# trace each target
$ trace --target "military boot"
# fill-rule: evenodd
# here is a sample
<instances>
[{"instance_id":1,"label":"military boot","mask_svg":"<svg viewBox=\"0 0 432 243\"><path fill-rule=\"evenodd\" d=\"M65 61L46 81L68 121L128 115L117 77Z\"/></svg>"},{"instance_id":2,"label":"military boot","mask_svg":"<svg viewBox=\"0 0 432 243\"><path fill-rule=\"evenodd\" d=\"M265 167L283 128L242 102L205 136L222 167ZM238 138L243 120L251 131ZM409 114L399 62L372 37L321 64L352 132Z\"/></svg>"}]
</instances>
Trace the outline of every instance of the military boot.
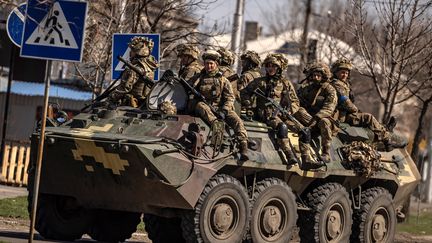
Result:
<instances>
[{"instance_id":1,"label":"military boot","mask_svg":"<svg viewBox=\"0 0 432 243\"><path fill-rule=\"evenodd\" d=\"M406 138L393 132L392 132L382 140L385 146L387 151L391 151L392 150L395 148L405 148L403 147L407 146L408 142Z\"/></svg>"},{"instance_id":2,"label":"military boot","mask_svg":"<svg viewBox=\"0 0 432 243\"><path fill-rule=\"evenodd\" d=\"M298 161L294 153L289 145L289 143L288 139L278 139L278 144L282 151L285 155L287 160L287 165L290 165L298 163Z\"/></svg>"},{"instance_id":3,"label":"military boot","mask_svg":"<svg viewBox=\"0 0 432 243\"><path fill-rule=\"evenodd\" d=\"M240 140L239 147L240 159L241 161L245 161L249 159L248 154L247 156L248 146L248 141L246 140L242 140L241 142Z\"/></svg>"},{"instance_id":4,"label":"military boot","mask_svg":"<svg viewBox=\"0 0 432 243\"><path fill-rule=\"evenodd\" d=\"M330 142L322 141L322 148L321 159L322 159L324 163L329 163L331 158L330 156L330 152L331 144Z\"/></svg>"},{"instance_id":5,"label":"military boot","mask_svg":"<svg viewBox=\"0 0 432 243\"><path fill-rule=\"evenodd\" d=\"M324 164L320 162L313 159L311 155L311 149L310 144L301 142L299 142L299 146L301 155L302 162L301 167L302 170L306 170L317 169L323 166Z\"/></svg>"}]
</instances>

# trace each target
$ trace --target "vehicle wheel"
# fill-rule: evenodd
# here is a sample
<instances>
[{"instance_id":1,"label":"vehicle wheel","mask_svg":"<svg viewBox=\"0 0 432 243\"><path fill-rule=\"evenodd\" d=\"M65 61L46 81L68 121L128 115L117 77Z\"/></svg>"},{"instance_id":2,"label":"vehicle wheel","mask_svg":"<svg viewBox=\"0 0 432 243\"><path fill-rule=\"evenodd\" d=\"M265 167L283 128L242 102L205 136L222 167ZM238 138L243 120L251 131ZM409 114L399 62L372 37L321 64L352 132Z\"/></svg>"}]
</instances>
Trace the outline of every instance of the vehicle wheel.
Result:
<instances>
[{"instance_id":1,"label":"vehicle wheel","mask_svg":"<svg viewBox=\"0 0 432 243\"><path fill-rule=\"evenodd\" d=\"M181 224L181 218L165 218L157 216L150 214L144 214L143 220L145 225L145 229L148 234L148 236L152 241L154 243L169 243L176 242L180 243L185 242L182 235Z\"/></svg>"},{"instance_id":2,"label":"vehicle wheel","mask_svg":"<svg viewBox=\"0 0 432 243\"><path fill-rule=\"evenodd\" d=\"M303 213L299 218L301 242L349 242L352 223L352 213L351 202L348 194L344 187L337 183L327 183L314 189L306 195L305 203L311 208L311 211Z\"/></svg>"},{"instance_id":3,"label":"vehicle wheel","mask_svg":"<svg viewBox=\"0 0 432 243\"><path fill-rule=\"evenodd\" d=\"M391 194L385 188L375 187L362 192L361 197L361 206L359 210L355 210L354 215L353 233L351 238L352 242L371 242L388 243L393 242L395 233L396 220L396 215Z\"/></svg>"},{"instance_id":4,"label":"vehicle wheel","mask_svg":"<svg viewBox=\"0 0 432 243\"><path fill-rule=\"evenodd\" d=\"M249 204L247 192L238 180L228 175L220 174L211 178L201 194L194 211L183 215L181 224L184 238L188 243L201 242L224 243L241 242L247 231L249 223Z\"/></svg>"},{"instance_id":5,"label":"vehicle wheel","mask_svg":"<svg viewBox=\"0 0 432 243\"><path fill-rule=\"evenodd\" d=\"M135 231L136 231L137 227L141 220L141 213L119 211L109 210L98 210L96 213L94 222L90 230L89 234L91 238L98 241L109 242L122 242L130 238Z\"/></svg>"},{"instance_id":6,"label":"vehicle wheel","mask_svg":"<svg viewBox=\"0 0 432 243\"><path fill-rule=\"evenodd\" d=\"M92 220L92 215L89 211L82 208L77 205L75 199L69 197L40 194L35 224L35 229L45 238L59 240L72 241L76 239L80 239L83 234L88 230Z\"/></svg>"},{"instance_id":7,"label":"vehicle wheel","mask_svg":"<svg viewBox=\"0 0 432 243\"><path fill-rule=\"evenodd\" d=\"M257 243L267 242L282 243L289 242L293 233L297 218L297 205L295 200L295 196L288 185L280 179L272 178L268 178L258 183L255 188L252 201L251 225L250 227L252 242Z\"/></svg>"}]
</instances>

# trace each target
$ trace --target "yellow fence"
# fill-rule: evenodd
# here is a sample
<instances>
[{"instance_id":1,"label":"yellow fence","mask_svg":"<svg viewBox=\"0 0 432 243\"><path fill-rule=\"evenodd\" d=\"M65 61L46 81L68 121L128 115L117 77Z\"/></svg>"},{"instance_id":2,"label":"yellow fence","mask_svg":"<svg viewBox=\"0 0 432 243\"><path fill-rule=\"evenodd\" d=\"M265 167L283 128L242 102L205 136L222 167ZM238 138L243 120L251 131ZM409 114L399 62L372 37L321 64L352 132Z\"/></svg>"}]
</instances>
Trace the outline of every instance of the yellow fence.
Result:
<instances>
[{"instance_id":1,"label":"yellow fence","mask_svg":"<svg viewBox=\"0 0 432 243\"><path fill-rule=\"evenodd\" d=\"M30 146L26 144L25 145L21 144L17 144L11 143L13 144L6 144L2 161L1 175L0 178L1 182L11 185L22 186L27 186L27 170L29 165L30 157Z\"/></svg>"}]
</instances>

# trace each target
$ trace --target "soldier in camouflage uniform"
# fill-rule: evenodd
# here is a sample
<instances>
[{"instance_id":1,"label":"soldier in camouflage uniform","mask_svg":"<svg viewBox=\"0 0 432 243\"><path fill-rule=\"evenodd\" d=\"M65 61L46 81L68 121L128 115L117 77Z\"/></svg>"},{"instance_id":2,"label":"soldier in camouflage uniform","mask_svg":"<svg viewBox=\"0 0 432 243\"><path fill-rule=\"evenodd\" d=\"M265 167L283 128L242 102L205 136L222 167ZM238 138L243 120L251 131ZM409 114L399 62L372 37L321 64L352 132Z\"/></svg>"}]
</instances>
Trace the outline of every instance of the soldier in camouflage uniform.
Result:
<instances>
[{"instance_id":1,"label":"soldier in camouflage uniform","mask_svg":"<svg viewBox=\"0 0 432 243\"><path fill-rule=\"evenodd\" d=\"M259 55L254 51L247 51L240 56L241 60L242 69L240 78L237 82L237 87L240 92L243 89L251 82L255 79L261 77L260 67L261 61Z\"/></svg>"},{"instance_id":2,"label":"soldier in camouflage uniform","mask_svg":"<svg viewBox=\"0 0 432 243\"><path fill-rule=\"evenodd\" d=\"M200 54L199 50L196 46L187 44L181 44L176 47L176 48L178 55L180 59L180 68L178 74L179 77L184 79L189 82L190 79L194 76L200 73L203 68L203 66L199 63L198 59Z\"/></svg>"},{"instance_id":3,"label":"soldier in camouflage uniform","mask_svg":"<svg viewBox=\"0 0 432 243\"><path fill-rule=\"evenodd\" d=\"M382 141L387 148L398 148L406 146L407 142L406 140L390 132L387 128L377 121L377 120L372 114L361 112L359 110L350 98L351 86L349 80L350 73L353 67L353 66L350 60L343 58L332 64L332 71L333 75L332 86L336 89L338 97L338 103L337 108L339 112L339 116L338 118L340 122L345 122L351 125L356 126L366 127L370 129L374 132L376 141Z\"/></svg>"},{"instance_id":4,"label":"soldier in camouflage uniform","mask_svg":"<svg viewBox=\"0 0 432 243\"><path fill-rule=\"evenodd\" d=\"M219 70L225 78L226 78L230 81L233 88L233 91L237 99L239 95L237 87L237 82L238 76L235 70L233 70L232 65L234 64L235 60L235 54L231 51L227 49L223 48L221 48L216 51L220 54L221 57L219 66Z\"/></svg>"},{"instance_id":5,"label":"soldier in camouflage uniform","mask_svg":"<svg viewBox=\"0 0 432 243\"><path fill-rule=\"evenodd\" d=\"M266 70L266 76L255 79L246 86L241 92L241 98L244 106L252 106L251 99L256 98L255 118L268 124L277 133L277 141L279 146L286 156L289 164L297 163L294 153L291 148L288 136L288 129L289 129L299 134L299 144L302 160L302 169L313 169L321 167L321 163L315 161L311 158L310 137L310 132L307 127L313 118L308 114L304 108L300 107L298 98L291 82L283 76L283 70L287 67L288 61L280 54L269 54L265 59L263 63ZM258 89L266 96L276 101L287 110L295 117L296 121L292 121L278 113L274 106L267 106L267 100L260 96L254 97L254 91Z\"/></svg>"},{"instance_id":6,"label":"soldier in camouflage uniform","mask_svg":"<svg viewBox=\"0 0 432 243\"><path fill-rule=\"evenodd\" d=\"M337 102L337 95L336 91L330 82L331 74L327 65L315 61L314 63L308 64L304 71L304 72L307 77L307 82L299 88L298 94L301 106L306 108L306 109L313 117L312 123L316 123L316 124L320 131L321 137L322 152L321 157L324 162L330 162L330 150L333 133L336 129L336 124L333 117L335 114Z\"/></svg>"},{"instance_id":7,"label":"soldier in camouflage uniform","mask_svg":"<svg viewBox=\"0 0 432 243\"><path fill-rule=\"evenodd\" d=\"M225 122L233 129L239 143L239 151L241 156L241 160L248 160L247 151L248 141L247 132L242 121L234 111L234 103L235 99L231 83L223 76L218 67L220 59L220 53L210 50L201 55L204 61L204 70L200 75L196 83L195 89L203 95L208 103L218 112L219 117L224 118ZM202 101L198 101L195 108L195 111L202 119L211 124L217 119L216 115L212 112L210 107Z\"/></svg>"},{"instance_id":8,"label":"soldier in camouflage uniform","mask_svg":"<svg viewBox=\"0 0 432 243\"><path fill-rule=\"evenodd\" d=\"M136 72L126 67L121 77L121 82L109 96L107 101L111 105L128 105L133 107L137 107L141 105L150 91L149 82L140 77ZM150 55L154 45L153 41L146 37L133 37L128 45L130 49L130 62L139 69L142 75L150 80L154 80L154 70L159 66L154 56Z\"/></svg>"}]
</instances>

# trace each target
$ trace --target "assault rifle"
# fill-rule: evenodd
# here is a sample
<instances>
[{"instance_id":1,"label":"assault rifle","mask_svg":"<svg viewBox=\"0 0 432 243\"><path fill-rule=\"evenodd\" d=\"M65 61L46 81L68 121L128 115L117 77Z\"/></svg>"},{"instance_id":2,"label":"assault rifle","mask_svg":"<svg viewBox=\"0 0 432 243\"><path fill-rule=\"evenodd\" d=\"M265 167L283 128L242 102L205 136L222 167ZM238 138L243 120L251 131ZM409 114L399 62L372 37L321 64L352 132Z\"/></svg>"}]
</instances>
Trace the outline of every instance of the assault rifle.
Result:
<instances>
[{"instance_id":1,"label":"assault rifle","mask_svg":"<svg viewBox=\"0 0 432 243\"><path fill-rule=\"evenodd\" d=\"M232 82L239 79L241 77L236 73L226 78L230 81L231 82Z\"/></svg>"},{"instance_id":2,"label":"assault rifle","mask_svg":"<svg viewBox=\"0 0 432 243\"><path fill-rule=\"evenodd\" d=\"M118 57L117 55L117 59L125 64L125 66L126 66L137 74L138 74L141 79L144 80L144 83L149 86L152 87L154 85L155 81L146 76L141 73L141 70L140 70L135 66L131 63L123 58L123 57L119 55Z\"/></svg>"},{"instance_id":3,"label":"assault rifle","mask_svg":"<svg viewBox=\"0 0 432 243\"><path fill-rule=\"evenodd\" d=\"M293 117L289 111L280 105L280 103L271 98L264 95L262 91L258 88L252 92L254 93L254 94L268 101L266 104L266 106L271 105L275 108L277 112L281 113L282 115L290 120L300 127L303 127L303 123L302 125L295 117Z\"/></svg>"}]
</instances>

